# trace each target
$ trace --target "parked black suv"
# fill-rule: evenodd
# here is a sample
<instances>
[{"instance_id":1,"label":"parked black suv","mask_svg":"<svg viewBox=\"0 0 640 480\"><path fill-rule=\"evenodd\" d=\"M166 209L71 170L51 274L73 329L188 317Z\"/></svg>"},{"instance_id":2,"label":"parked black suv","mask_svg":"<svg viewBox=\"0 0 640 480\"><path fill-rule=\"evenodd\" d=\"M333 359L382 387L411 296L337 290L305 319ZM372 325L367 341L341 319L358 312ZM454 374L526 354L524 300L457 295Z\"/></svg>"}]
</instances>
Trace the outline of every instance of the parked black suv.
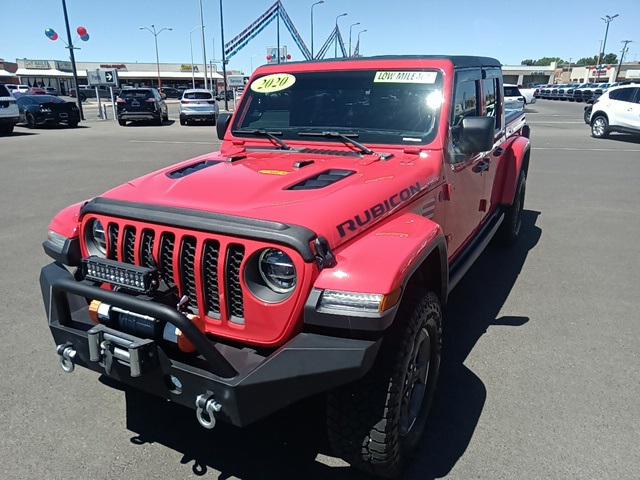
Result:
<instances>
[{"instance_id":1,"label":"parked black suv","mask_svg":"<svg viewBox=\"0 0 640 480\"><path fill-rule=\"evenodd\" d=\"M168 112L167 105L156 88L128 88L122 90L119 94L117 100L117 113L118 121L121 126L125 126L128 121L152 121L157 125L162 125L163 121L168 121Z\"/></svg>"}]
</instances>

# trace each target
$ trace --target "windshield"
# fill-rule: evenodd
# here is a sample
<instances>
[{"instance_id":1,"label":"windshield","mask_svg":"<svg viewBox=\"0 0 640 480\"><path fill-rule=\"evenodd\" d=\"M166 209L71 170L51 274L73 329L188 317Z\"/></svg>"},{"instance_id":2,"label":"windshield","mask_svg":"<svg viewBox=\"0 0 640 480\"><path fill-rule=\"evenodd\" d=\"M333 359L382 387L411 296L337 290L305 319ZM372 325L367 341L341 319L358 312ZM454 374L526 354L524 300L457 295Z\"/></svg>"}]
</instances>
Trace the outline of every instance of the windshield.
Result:
<instances>
[{"instance_id":1,"label":"windshield","mask_svg":"<svg viewBox=\"0 0 640 480\"><path fill-rule=\"evenodd\" d=\"M281 132L281 139L301 139L300 133L331 131L350 134L365 143L400 144L429 143L435 138L442 100L442 74L435 71L389 71L361 70L357 71L300 73L267 75L254 80L244 93L242 106L233 126L234 135L247 136L237 130L258 129ZM337 141L329 137L317 137L314 141Z\"/></svg>"}]
</instances>

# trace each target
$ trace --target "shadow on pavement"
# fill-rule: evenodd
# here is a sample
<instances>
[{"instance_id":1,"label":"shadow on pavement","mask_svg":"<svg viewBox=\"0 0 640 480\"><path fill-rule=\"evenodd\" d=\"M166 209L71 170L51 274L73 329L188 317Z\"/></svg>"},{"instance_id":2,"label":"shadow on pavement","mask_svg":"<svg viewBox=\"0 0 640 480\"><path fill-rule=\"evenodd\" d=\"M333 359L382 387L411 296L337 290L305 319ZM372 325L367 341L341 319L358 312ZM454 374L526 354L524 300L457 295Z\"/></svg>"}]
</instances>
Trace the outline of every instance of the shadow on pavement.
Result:
<instances>
[{"instance_id":1,"label":"shadow on pavement","mask_svg":"<svg viewBox=\"0 0 640 480\"><path fill-rule=\"evenodd\" d=\"M182 454L181 464L189 465L196 476L206 475L210 468L220 472L219 480L235 477L245 480L288 479L358 480L369 478L345 466L329 466L315 460L317 453L329 455L325 434L323 397L317 397L301 402L243 430L221 423L212 431L204 430L197 422L193 411L137 392L126 390L127 428L136 434L131 440L132 444L159 443ZM492 326L522 326L529 320L526 316L497 316L514 285L530 251L540 239L541 231L536 222L539 212L524 210L520 241L513 247L507 250L491 246L481 256L451 295L445 325L445 346L439 386L427 429L412 465L407 473L407 480L426 480L446 476L464 453L472 437L486 400L487 392L482 380L463 364L481 336Z\"/></svg>"},{"instance_id":2,"label":"shadow on pavement","mask_svg":"<svg viewBox=\"0 0 640 480\"><path fill-rule=\"evenodd\" d=\"M640 136L636 135L621 133L612 133L606 138L612 141L629 143L636 144L640 144Z\"/></svg>"},{"instance_id":3,"label":"shadow on pavement","mask_svg":"<svg viewBox=\"0 0 640 480\"><path fill-rule=\"evenodd\" d=\"M26 136L37 135L37 132L23 131L14 130L11 134L6 134L0 135L0 137L13 137Z\"/></svg>"}]
</instances>

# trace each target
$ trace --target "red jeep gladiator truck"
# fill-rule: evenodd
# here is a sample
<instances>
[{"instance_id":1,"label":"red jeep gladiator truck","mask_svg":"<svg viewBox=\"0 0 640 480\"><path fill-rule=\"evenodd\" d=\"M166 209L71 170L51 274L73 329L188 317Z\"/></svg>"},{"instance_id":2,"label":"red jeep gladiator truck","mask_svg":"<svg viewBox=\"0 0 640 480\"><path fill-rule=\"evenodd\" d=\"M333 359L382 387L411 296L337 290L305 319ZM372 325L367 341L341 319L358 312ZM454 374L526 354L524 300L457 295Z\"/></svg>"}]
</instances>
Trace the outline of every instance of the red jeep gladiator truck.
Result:
<instances>
[{"instance_id":1,"label":"red jeep gladiator truck","mask_svg":"<svg viewBox=\"0 0 640 480\"><path fill-rule=\"evenodd\" d=\"M216 125L222 149L154 172L61 211L52 221L43 250L55 260L41 270L40 283L49 325L63 369L71 372L77 364L140 390L194 409L201 426L212 429L218 420L243 427L305 397L326 394L328 436L334 452L358 468L380 476L398 477L424 429L437 382L442 349L443 314L448 295L494 235L506 246L518 239L530 152L529 131L522 112L504 109L501 67L496 59L464 56L393 56L269 65L256 70L234 115L221 114Z\"/></svg>"}]
</instances>

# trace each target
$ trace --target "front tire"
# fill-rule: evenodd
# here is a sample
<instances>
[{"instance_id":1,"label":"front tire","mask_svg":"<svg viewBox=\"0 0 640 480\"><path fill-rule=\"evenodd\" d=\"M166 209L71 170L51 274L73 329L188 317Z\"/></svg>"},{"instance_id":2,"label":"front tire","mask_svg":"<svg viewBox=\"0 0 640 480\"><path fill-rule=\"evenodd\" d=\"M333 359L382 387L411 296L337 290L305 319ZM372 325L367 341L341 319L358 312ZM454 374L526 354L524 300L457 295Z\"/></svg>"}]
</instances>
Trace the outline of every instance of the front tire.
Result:
<instances>
[{"instance_id":1,"label":"front tire","mask_svg":"<svg viewBox=\"0 0 640 480\"><path fill-rule=\"evenodd\" d=\"M500 242L503 246L511 246L518 240L521 228L522 214L525 199L526 187L526 175L524 171L521 171L518 181L513 203L507 209L502 223L498 231L497 235Z\"/></svg>"},{"instance_id":2,"label":"front tire","mask_svg":"<svg viewBox=\"0 0 640 480\"><path fill-rule=\"evenodd\" d=\"M594 138L606 138L609 132L608 130L609 126L608 119L603 115L596 115L591 121L591 133Z\"/></svg>"},{"instance_id":3,"label":"front tire","mask_svg":"<svg viewBox=\"0 0 640 480\"><path fill-rule=\"evenodd\" d=\"M120 119L119 118L118 123L121 126L125 126L127 125L127 121L125 120Z\"/></svg>"},{"instance_id":4,"label":"front tire","mask_svg":"<svg viewBox=\"0 0 640 480\"><path fill-rule=\"evenodd\" d=\"M424 430L436 387L441 358L443 317L439 299L435 293L423 291L415 287L410 287L405 294L393 325L387 333L375 364L367 375L358 381L330 392L327 401L327 426L330 445L336 454L356 468L372 474L388 478L395 478L401 475Z\"/></svg>"},{"instance_id":5,"label":"front tire","mask_svg":"<svg viewBox=\"0 0 640 480\"><path fill-rule=\"evenodd\" d=\"M34 115L30 113L27 113L26 115L26 119L27 127L31 129L35 128L36 126L36 121Z\"/></svg>"}]
</instances>

